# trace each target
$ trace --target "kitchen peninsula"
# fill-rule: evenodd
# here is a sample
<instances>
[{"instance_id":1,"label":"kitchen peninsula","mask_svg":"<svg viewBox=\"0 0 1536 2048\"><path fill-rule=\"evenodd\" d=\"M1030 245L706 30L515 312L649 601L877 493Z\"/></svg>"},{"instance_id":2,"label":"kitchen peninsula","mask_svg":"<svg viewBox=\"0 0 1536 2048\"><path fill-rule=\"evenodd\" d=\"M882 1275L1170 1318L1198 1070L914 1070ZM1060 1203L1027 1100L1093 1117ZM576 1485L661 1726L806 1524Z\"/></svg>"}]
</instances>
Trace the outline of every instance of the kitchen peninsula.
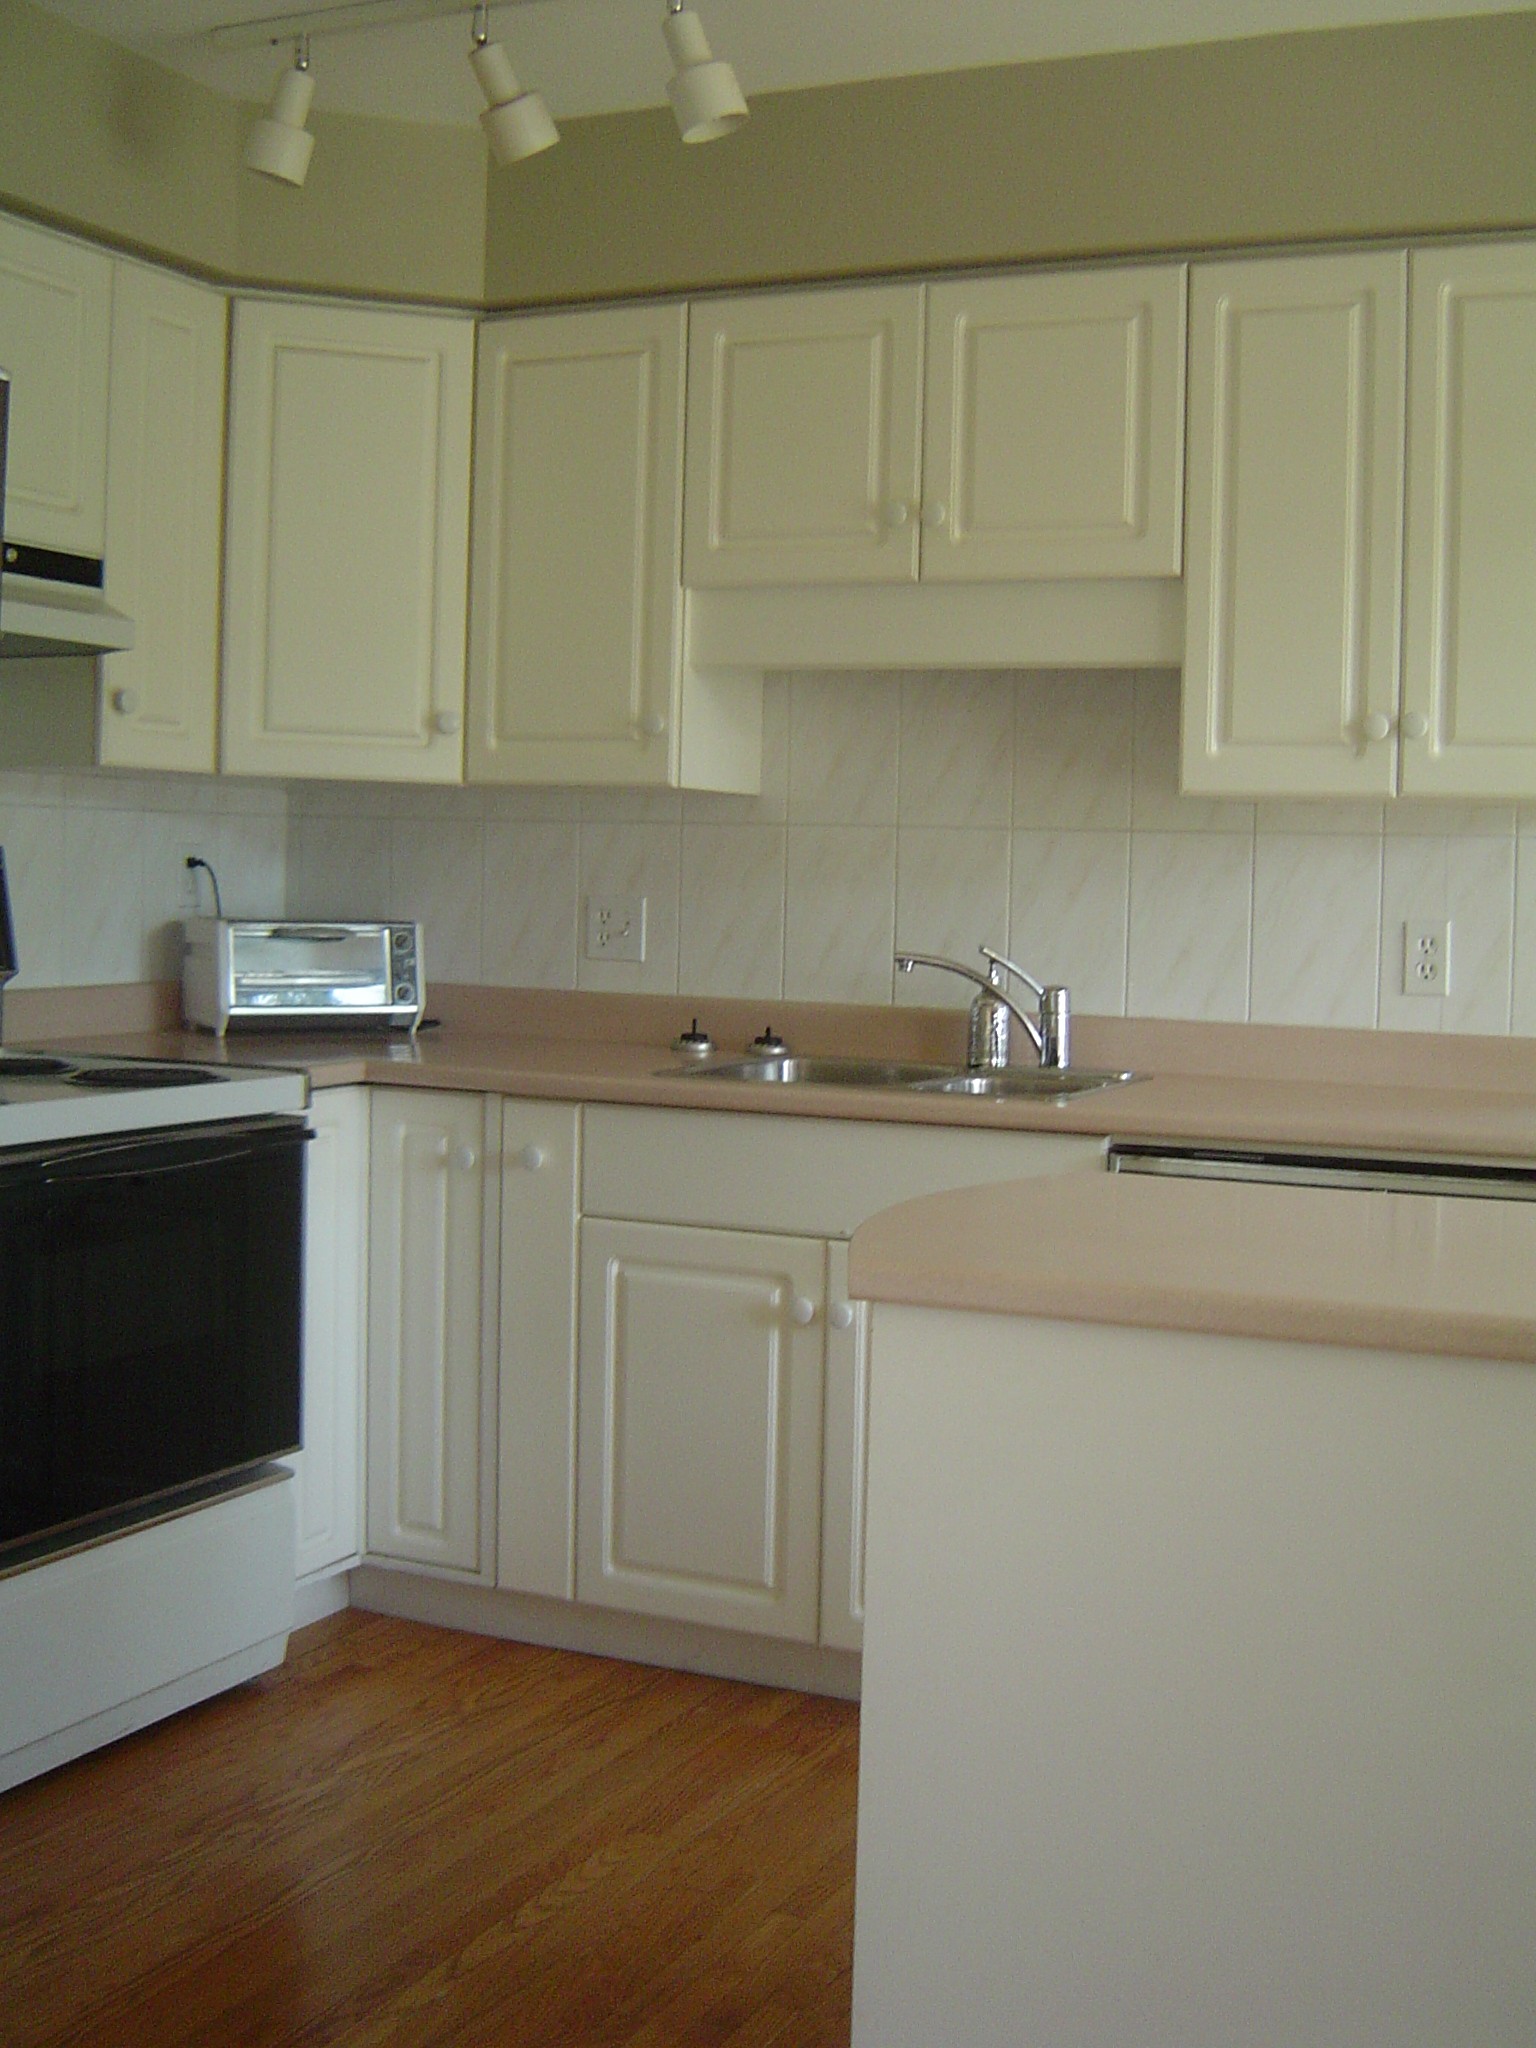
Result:
<instances>
[{"instance_id":1,"label":"kitchen peninsula","mask_svg":"<svg viewBox=\"0 0 1536 2048\"><path fill-rule=\"evenodd\" d=\"M1238 2042L1518 2048L1536 2029L1529 1907L1536 1871L1536 1209L1531 1203L1101 1176L924 1198L876 1217L854 1236L850 1286L875 1302L854 2011L854 2048L1090 2042L1099 2048L1228 2048Z\"/></svg>"}]
</instances>

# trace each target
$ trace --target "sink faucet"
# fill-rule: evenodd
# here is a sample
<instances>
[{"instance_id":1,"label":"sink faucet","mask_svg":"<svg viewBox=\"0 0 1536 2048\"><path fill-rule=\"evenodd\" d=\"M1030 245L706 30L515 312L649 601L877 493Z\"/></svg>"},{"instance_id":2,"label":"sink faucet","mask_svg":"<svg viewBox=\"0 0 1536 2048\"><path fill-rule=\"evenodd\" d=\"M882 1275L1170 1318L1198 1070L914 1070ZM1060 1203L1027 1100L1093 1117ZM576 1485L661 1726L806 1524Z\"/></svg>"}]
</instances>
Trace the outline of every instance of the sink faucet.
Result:
<instances>
[{"instance_id":1,"label":"sink faucet","mask_svg":"<svg viewBox=\"0 0 1536 2048\"><path fill-rule=\"evenodd\" d=\"M987 974L945 957L912 952L897 952L894 965L905 974L920 965L957 974L977 986L978 993L970 1005L966 1064L974 1070L995 1070L1008 1066L1010 1047L1010 1019L1016 1019L1030 1037L1042 1068L1064 1071L1070 1059L1070 1001L1067 987L1043 985L1012 961L983 944L978 950L988 963ZM1034 993L1039 1008L1035 1018L1019 1007L1004 987L1004 972L1014 975Z\"/></svg>"}]
</instances>

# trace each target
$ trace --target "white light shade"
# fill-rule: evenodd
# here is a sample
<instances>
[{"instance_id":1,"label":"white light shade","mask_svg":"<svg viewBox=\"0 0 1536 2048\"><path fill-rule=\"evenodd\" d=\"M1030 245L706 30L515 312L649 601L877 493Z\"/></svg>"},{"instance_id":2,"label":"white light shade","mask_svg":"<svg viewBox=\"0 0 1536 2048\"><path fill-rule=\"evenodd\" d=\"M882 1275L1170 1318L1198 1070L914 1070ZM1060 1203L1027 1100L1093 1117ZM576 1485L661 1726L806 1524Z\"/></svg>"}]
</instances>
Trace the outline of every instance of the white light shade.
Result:
<instances>
[{"instance_id":1,"label":"white light shade","mask_svg":"<svg viewBox=\"0 0 1536 2048\"><path fill-rule=\"evenodd\" d=\"M243 160L248 168L263 175L299 187L305 181L315 139L305 126L314 92L314 79L307 68L296 65L282 76L275 91L269 115L258 120L250 131Z\"/></svg>"},{"instance_id":2,"label":"white light shade","mask_svg":"<svg viewBox=\"0 0 1536 2048\"><path fill-rule=\"evenodd\" d=\"M718 139L732 132L748 118L748 107L730 64L713 58L698 15L692 9L670 13L664 18L663 32L676 69L667 89L683 142L692 144Z\"/></svg>"},{"instance_id":3,"label":"white light shade","mask_svg":"<svg viewBox=\"0 0 1536 2048\"><path fill-rule=\"evenodd\" d=\"M522 91L501 43L475 43L470 52L470 62L488 105L480 120L497 163L508 164L530 157L554 145L559 139L558 131L542 95L535 91Z\"/></svg>"}]
</instances>

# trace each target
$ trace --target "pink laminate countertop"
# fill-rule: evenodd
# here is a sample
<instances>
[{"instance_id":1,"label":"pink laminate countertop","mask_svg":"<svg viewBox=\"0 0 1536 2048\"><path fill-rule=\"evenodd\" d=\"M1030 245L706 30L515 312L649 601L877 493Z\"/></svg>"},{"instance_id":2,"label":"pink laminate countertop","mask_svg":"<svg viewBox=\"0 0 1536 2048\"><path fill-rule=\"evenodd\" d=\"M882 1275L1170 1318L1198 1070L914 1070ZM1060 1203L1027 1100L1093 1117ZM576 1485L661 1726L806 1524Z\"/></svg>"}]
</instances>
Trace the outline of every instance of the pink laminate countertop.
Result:
<instances>
[{"instance_id":1,"label":"pink laminate countertop","mask_svg":"<svg viewBox=\"0 0 1536 2048\"><path fill-rule=\"evenodd\" d=\"M122 1034L90 1040L95 1049L221 1063L272 1063L305 1067L316 1087L362 1082L573 1100L1165 1140L1284 1144L1536 1160L1536 1091L1185 1073L1152 1074L1132 1084L1083 1095L1065 1103L944 1098L901 1091L725 1082L684 1070L667 1045L594 1038L482 1034L452 1024L411 1041L368 1036L232 1034L224 1041L194 1030Z\"/></svg>"},{"instance_id":2,"label":"pink laminate countertop","mask_svg":"<svg viewBox=\"0 0 1536 2048\"><path fill-rule=\"evenodd\" d=\"M875 1216L854 1234L850 1256L850 1292L880 1302L1536 1363L1536 1203L1251 1184L1072 1174L917 1198Z\"/></svg>"}]
</instances>

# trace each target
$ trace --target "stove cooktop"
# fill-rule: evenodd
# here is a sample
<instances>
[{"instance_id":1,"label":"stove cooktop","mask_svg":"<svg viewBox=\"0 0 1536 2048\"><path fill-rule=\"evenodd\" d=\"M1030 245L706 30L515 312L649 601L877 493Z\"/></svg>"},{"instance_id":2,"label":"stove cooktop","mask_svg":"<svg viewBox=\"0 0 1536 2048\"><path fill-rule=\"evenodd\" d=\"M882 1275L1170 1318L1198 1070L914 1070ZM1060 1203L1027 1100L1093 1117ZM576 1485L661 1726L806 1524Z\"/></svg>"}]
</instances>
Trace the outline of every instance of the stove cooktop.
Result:
<instances>
[{"instance_id":1,"label":"stove cooktop","mask_svg":"<svg viewBox=\"0 0 1536 2048\"><path fill-rule=\"evenodd\" d=\"M308 1100L307 1076L289 1069L146 1059L80 1051L0 1048L0 1146L27 1145L275 1113L300 1113Z\"/></svg>"}]
</instances>

